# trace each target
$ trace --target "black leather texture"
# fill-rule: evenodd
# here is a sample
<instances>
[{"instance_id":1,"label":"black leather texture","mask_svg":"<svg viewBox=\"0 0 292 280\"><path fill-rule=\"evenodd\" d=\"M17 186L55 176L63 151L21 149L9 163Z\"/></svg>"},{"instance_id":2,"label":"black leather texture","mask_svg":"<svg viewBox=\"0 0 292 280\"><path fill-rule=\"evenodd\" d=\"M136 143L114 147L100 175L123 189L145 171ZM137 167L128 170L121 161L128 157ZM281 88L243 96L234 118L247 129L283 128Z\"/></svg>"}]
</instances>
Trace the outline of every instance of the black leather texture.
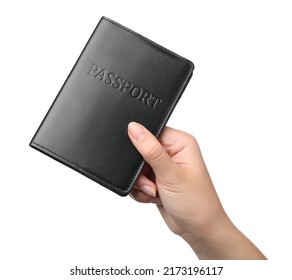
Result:
<instances>
[{"instance_id":1,"label":"black leather texture","mask_svg":"<svg viewBox=\"0 0 292 280\"><path fill-rule=\"evenodd\" d=\"M131 143L127 133L128 124L133 121L143 124L147 128L158 138L190 79L194 68L193 63L108 18L102 17L54 101L30 143L30 146L60 162L120 195L124 196L129 193L144 164L143 159Z\"/></svg>"}]
</instances>

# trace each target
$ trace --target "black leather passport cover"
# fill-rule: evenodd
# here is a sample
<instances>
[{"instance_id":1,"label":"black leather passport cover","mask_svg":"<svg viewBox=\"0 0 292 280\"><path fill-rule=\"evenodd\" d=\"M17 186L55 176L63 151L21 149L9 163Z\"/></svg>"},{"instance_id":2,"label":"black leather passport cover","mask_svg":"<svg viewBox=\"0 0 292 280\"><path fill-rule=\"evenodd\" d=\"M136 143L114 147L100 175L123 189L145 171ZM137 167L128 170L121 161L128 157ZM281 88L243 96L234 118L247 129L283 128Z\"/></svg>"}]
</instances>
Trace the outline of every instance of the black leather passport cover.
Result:
<instances>
[{"instance_id":1,"label":"black leather passport cover","mask_svg":"<svg viewBox=\"0 0 292 280\"><path fill-rule=\"evenodd\" d=\"M59 161L118 194L123 196L128 194L144 163L142 158L128 139L127 128L129 122L134 121L141 123L158 137L191 78L194 66L190 61L172 52L110 19L102 17L49 110L30 143L30 146Z\"/></svg>"}]
</instances>

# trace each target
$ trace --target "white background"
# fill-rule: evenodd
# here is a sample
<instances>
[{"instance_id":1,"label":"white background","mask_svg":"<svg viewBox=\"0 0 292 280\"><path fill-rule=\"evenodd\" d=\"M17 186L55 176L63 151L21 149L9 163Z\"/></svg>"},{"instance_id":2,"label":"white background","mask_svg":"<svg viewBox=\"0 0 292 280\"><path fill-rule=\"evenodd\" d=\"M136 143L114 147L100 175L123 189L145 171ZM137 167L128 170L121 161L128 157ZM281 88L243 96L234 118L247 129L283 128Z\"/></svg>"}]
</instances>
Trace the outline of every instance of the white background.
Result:
<instances>
[{"instance_id":1,"label":"white background","mask_svg":"<svg viewBox=\"0 0 292 280\"><path fill-rule=\"evenodd\" d=\"M291 241L292 134L291 130L292 58L292 10L290 1L102 1L1 1L0 12L1 43L0 62L1 181L0 198L0 279L75 279L69 275L69 269L75 266L120 267L127 265L131 267L158 268L165 266L197 265L202 266L224 265L224 275L215 279L269 279L272 275L283 274L288 268L292 248ZM167 125L189 132L197 138L218 193L227 212L233 221L262 251L270 260L265 262L247 261L211 262L199 261L186 243L168 230L154 206L138 204L129 198L122 198L66 167L30 148L28 144L100 18L103 14L193 61L196 66L193 77ZM144 279L166 279L170 277L155 276ZM286 274L282 278L278 275L279 279L292 279ZM96 279L92 277L76 277L77 279ZM190 279L182 276L178 279Z\"/></svg>"}]
</instances>

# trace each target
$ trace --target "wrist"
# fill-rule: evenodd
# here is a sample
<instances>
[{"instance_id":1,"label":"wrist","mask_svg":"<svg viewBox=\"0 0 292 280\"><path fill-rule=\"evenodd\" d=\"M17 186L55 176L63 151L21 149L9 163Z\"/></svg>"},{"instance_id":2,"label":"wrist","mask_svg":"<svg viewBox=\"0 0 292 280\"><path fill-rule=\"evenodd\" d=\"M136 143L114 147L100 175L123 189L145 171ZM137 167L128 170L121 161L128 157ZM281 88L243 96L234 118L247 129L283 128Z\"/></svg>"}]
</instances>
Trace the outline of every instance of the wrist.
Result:
<instances>
[{"instance_id":1,"label":"wrist","mask_svg":"<svg viewBox=\"0 0 292 280\"><path fill-rule=\"evenodd\" d=\"M181 234L181 236L190 246L197 255L199 259L218 259L217 257L218 251L223 250L222 246L223 247L228 245L229 241L232 236L236 235L238 230L231 221L224 211L221 215L207 225L203 226L202 229L196 229L191 232Z\"/></svg>"},{"instance_id":2,"label":"wrist","mask_svg":"<svg viewBox=\"0 0 292 280\"><path fill-rule=\"evenodd\" d=\"M219 223L216 222L209 230L205 232L205 235L198 236L198 234L191 233L187 234L188 233L183 234L182 236L195 252L199 259L210 260L266 260L266 258L254 244L239 230L236 227L225 213L225 217L223 217Z\"/></svg>"}]
</instances>

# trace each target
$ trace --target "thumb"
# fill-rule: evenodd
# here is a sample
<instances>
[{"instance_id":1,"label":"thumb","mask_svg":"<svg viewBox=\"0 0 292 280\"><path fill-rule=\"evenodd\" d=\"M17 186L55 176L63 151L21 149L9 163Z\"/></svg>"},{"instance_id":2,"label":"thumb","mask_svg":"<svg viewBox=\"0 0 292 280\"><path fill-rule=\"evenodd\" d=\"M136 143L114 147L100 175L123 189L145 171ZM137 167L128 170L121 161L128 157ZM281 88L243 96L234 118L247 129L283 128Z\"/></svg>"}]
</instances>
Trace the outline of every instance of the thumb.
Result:
<instances>
[{"instance_id":1,"label":"thumb","mask_svg":"<svg viewBox=\"0 0 292 280\"><path fill-rule=\"evenodd\" d=\"M153 134L146 129L145 127L140 124L134 122L130 122L128 126L128 133L131 140L133 144L138 151L143 157L147 163L151 166L156 176L167 181L176 174L177 165L173 161L160 143Z\"/></svg>"}]
</instances>

